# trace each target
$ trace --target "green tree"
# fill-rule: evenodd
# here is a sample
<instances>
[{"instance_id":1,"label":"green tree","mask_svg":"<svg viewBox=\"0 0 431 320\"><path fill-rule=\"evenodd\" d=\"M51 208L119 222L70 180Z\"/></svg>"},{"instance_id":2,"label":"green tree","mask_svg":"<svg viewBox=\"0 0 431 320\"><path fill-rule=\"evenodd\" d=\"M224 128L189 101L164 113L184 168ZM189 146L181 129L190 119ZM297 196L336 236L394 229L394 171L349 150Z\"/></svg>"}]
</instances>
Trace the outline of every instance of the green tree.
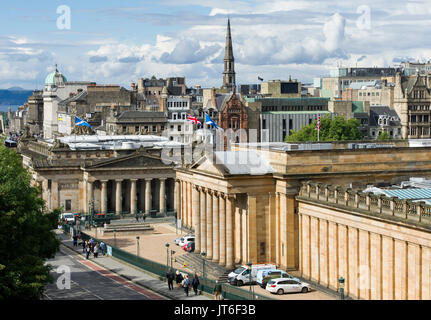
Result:
<instances>
[{"instance_id":1,"label":"green tree","mask_svg":"<svg viewBox=\"0 0 431 320\"><path fill-rule=\"evenodd\" d=\"M44 202L41 198L41 189L30 185L30 175L27 170L23 168L20 156L13 150L0 145L0 300L9 299L41 299L45 285L54 280L50 275L51 266L45 264L45 260L53 257L59 248L59 241L53 231L58 221L58 212L44 213Z\"/></svg>"},{"instance_id":2,"label":"green tree","mask_svg":"<svg viewBox=\"0 0 431 320\"><path fill-rule=\"evenodd\" d=\"M390 139L389 135L387 131L384 131L382 132L378 135L377 140L388 140Z\"/></svg>"},{"instance_id":3,"label":"green tree","mask_svg":"<svg viewBox=\"0 0 431 320\"><path fill-rule=\"evenodd\" d=\"M342 116L336 116L332 118L329 116L321 117L320 141L335 141L358 140L362 140L363 135L358 128L360 125L359 120L353 118L346 121ZM296 131L291 129L291 134L285 138L285 142L307 142L305 141L313 142L318 141L317 120L312 123L303 127Z\"/></svg>"}]
</instances>

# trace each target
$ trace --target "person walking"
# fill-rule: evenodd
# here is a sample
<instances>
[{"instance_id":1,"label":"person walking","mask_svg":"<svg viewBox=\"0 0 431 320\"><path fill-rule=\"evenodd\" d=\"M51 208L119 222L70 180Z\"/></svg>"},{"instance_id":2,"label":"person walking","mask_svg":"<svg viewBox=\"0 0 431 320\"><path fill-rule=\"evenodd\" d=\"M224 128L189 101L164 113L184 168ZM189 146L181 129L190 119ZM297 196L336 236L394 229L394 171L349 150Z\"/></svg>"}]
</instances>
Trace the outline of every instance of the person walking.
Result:
<instances>
[{"instance_id":1,"label":"person walking","mask_svg":"<svg viewBox=\"0 0 431 320\"><path fill-rule=\"evenodd\" d=\"M191 285L191 283L188 277L188 275L185 275L184 281L183 282L183 286L186 296L189 296L189 289Z\"/></svg>"},{"instance_id":2,"label":"person walking","mask_svg":"<svg viewBox=\"0 0 431 320\"><path fill-rule=\"evenodd\" d=\"M145 222L146 218L146 213L144 213L143 216L143 222Z\"/></svg>"},{"instance_id":3,"label":"person walking","mask_svg":"<svg viewBox=\"0 0 431 320\"><path fill-rule=\"evenodd\" d=\"M73 237L73 246L76 247L77 247L78 243L78 238L77 234L74 234Z\"/></svg>"},{"instance_id":4,"label":"person walking","mask_svg":"<svg viewBox=\"0 0 431 320\"><path fill-rule=\"evenodd\" d=\"M177 270L176 273L176 281L177 287L179 287L180 289L183 279L183 277L181 273Z\"/></svg>"},{"instance_id":5,"label":"person walking","mask_svg":"<svg viewBox=\"0 0 431 320\"><path fill-rule=\"evenodd\" d=\"M88 244L87 245L87 241L84 241L82 242L83 250L82 252L85 253L86 252L86 248Z\"/></svg>"},{"instance_id":6,"label":"person walking","mask_svg":"<svg viewBox=\"0 0 431 320\"><path fill-rule=\"evenodd\" d=\"M214 290L214 294L215 300L221 300L222 291L222 287L220 283L219 283L217 279L216 282Z\"/></svg>"},{"instance_id":7,"label":"person walking","mask_svg":"<svg viewBox=\"0 0 431 320\"><path fill-rule=\"evenodd\" d=\"M104 256L105 254L105 245L103 241L101 241L100 245L101 255Z\"/></svg>"},{"instance_id":8,"label":"person walking","mask_svg":"<svg viewBox=\"0 0 431 320\"><path fill-rule=\"evenodd\" d=\"M169 270L166 275L168 283L168 286L169 290L173 290L173 282L175 278L175 276L172 270L173 269L169 269Z\"/></svg>"},{"instance_id":9,"label":"person walking","mask_svg":"<svg viewBox=\"0 0 431 320\"><path fill-rule=\"evenodd\" d=\"M90 251L91 253L90 244L87 244L86 249L86 259L89 259Z\"/></svg>"},{"instance_id":10,"label":"person walking","mask_svg":"<svg viewBox=\"0 0 431 320\"><path fill-rule=\"evenodd\" d=\"M97 243L95 243L93 251L93 255L95 259L96 258L98 257L99 248L99 244Z\"/></svg>"},{"instance_id":11,"label":"person walking","mask_svg":"<svg viewBox=\"0 0 431 320\"><path fill-rule=\"evenodd\" d=\"M200 283L199 280L198 275L195 273L194 277L192 281L192 286L196 296L197 294L198 296L198 287Z\"/></svg>"}]
</instances>

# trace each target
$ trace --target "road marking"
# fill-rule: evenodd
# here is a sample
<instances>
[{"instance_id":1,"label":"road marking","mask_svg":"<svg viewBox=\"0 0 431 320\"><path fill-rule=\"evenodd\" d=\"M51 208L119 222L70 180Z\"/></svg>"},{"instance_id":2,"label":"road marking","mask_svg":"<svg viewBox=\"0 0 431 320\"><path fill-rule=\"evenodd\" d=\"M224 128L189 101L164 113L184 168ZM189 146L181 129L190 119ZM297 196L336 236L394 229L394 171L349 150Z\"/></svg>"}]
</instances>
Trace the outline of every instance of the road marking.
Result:
<instances>
[{"instance_id":1,"label":"road marking","mask_svg":"<svg viewBox=\"0 0 431 320\"><path fill-rule=\"evenodd\" d=\"M103 276L108 278L115 282L120 284L130 289L143 295L149 299L154 300L169 300L162 296L147 290L143 289L136 285L132 282L123 278L96 264L90 261L83 258L77 252L73 251L77 256L72 256L65 252L60 249L61 252L80 263L85 266L97 272ZM64 245L68 250L72 250Z\"/></svg>"}]
</instances>

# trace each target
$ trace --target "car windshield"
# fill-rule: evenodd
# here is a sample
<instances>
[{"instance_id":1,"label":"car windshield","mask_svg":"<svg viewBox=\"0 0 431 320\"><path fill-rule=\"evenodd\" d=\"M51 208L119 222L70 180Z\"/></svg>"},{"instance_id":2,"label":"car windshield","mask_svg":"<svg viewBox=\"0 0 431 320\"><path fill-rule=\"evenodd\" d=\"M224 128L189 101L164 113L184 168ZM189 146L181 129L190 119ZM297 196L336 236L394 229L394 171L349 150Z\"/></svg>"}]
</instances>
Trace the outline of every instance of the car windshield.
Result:
<instances>
[{"instance_id":1,"label":"car windshield","mask_svg":"<svg viewBox=\"0 0 431 320\"><path fill-rule=\"evenodd\" d=\"M234 274L239 274L243 272L245 269L246 268L238 268L232 272L236 273Z\"/></svg>"}]
</instances>

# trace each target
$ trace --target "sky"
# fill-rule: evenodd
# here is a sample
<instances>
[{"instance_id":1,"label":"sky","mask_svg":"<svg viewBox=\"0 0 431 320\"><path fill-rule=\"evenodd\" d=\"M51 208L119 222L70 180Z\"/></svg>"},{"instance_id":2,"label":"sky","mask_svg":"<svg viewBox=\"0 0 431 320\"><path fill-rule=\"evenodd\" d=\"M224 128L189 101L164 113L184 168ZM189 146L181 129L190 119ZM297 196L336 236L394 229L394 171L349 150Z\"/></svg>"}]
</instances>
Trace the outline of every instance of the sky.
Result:
<instances>
[{"instance_id":1,"label":"sky","mask_svg":"<svg viewBox=\"0 0 431 320\"><path fill-rule=\"evenodd\" d=\"M393 66L404 60L423 61L431 60L431 1L379 0L344 1L328 0L180 0L114 0L60 0L36 1L23 0L19 1L3 1L0 5L0 88L19 86L26 89L41 89L48 73L55 69L55 63L69 81L94 81L100 84L118 84L128 88L140 78L185 76L187 86L218 87L222 85L223 62L227 19L230 17L237 84L258 83L258 76L266 80L285 80L291 77L305 83L312 82L313 78L328 75L329 70L338 66L353 67Z\"/></svg>"}]
</instances>

